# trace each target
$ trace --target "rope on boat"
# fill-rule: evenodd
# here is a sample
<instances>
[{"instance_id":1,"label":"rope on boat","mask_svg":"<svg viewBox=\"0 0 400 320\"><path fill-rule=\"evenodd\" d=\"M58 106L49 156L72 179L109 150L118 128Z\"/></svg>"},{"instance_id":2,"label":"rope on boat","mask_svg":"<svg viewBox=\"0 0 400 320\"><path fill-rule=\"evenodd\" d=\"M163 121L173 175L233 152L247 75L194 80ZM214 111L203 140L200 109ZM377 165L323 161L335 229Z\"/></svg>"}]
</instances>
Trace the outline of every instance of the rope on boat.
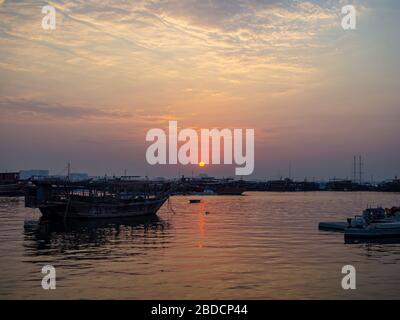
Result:
<instances>
[{"instance_id":1,"label":"rope on boat","mask_svg":"<svg viewBox=\"0 0 400 320\"><path fill-rule=\"evenodd\" d=\"M70 199L69 197L67 204L66 203L66 207L64 215L64 222L67 218L67 216L69 209L71 200Z\"/></svg>"},{"instance_id":2,"label":"rope on boat","mask_svg":"<svg viewBox=\"0 0 400 320\"><path fill-rule=\"evenodd\" d=\"M64 222L66 221L69 208L70 202L71 201L69 191L66 184L64 186L66 195L68 200L66 204L66 206L64 214Z\"/></svg>"}]
</instances>

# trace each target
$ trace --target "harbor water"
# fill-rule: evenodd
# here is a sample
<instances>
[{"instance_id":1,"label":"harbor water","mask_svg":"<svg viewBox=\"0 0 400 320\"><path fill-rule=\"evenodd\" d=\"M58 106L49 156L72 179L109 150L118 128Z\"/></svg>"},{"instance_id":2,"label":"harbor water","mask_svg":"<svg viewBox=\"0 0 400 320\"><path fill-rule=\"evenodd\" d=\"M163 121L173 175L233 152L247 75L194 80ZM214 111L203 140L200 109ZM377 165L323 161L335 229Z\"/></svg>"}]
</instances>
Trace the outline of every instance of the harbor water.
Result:
<instances>
[{"instance_id":1,"label":"harbor water","mask_svg":"<svg viewBox=\"0 0 400 320\"><path fill-rule=\"evenodd\" d=\"M367 192L339 192L277 193L249 192L241 196L174 196L161 209L156 217L142 219L87 221L68 221L64 223L39 223L40 213L37 209L24 208L24 198L0 198L0 299L253 299L395 299L400 297L400 243L345 243L343 233L318 231L319 221L341 221L360 213L369 205L400 206L400 194ZM56 290L42 290L42 268L47 264L56 268ZM356 290L343 290L341 284L343 276L342 267L346 265L353 265L356 269ZM188 203L191 198L201 199L201 203Z\"/></svg>"}]
</instances>

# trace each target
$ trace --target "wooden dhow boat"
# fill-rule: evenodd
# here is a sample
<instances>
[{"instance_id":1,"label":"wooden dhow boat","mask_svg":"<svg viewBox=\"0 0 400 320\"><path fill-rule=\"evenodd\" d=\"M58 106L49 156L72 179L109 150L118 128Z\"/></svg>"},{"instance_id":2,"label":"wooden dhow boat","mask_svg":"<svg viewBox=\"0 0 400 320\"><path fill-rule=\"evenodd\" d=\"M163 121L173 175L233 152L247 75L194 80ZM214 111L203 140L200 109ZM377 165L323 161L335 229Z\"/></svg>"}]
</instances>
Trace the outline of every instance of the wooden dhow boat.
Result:
<instances>
[{"instance_id":1,"label":"wooden dhow boat","mask_svg":"<svg viewBox=\"0 0 400 320\"><path fill-rule=\"evenodd\" d=\"M25 206L32 208L39 208L44 218L53 219L67 218L82 219L118 218L155 215L160 208L165 202L169 198L171 187L170 183L145 180L130 180L116 179L100 181L90 181L73 182L56 179L45 179L30 182L32 183L27 186L25 194Z\"/></svg>"}]
</instances>

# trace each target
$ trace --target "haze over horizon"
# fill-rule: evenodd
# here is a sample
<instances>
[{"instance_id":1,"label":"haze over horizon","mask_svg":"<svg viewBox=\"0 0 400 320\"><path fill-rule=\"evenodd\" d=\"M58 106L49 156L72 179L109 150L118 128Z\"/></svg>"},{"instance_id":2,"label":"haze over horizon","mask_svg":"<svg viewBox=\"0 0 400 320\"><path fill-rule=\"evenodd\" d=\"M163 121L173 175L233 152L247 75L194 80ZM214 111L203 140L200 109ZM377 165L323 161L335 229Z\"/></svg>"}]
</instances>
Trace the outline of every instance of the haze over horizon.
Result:
<instances>
[{"instance_id":1,"label":"haze over horizon","mask_svg":"<svg viewBox=\"0 0 400 320\"><path fill-rule=\"evenodd\" d=\"M305 1L223 0L197 1L193 0L83 1L0 1L0 170L46 169L59 174L70 160L74 172L87 172L92 175L123 175L125 168L130 175L171 176L205 173L216 176L233 176L235 166L151 166L146 163L146 131L152 128L167 128L169 120L177 120L180 128L255 128L255 173L244 179L288 177L290 165L293 178L304 179L352 178L353 155L363 155L365 180L380 180L400 175L400 153L398 131L400 116L400 20L400 2L393 0L373 1L319 0ZM357 30L343 30L341 7L351 3L357 8ZM57 30L43 30L41 7L50 4L57 9Z\"/></svg>"}]
</instances>

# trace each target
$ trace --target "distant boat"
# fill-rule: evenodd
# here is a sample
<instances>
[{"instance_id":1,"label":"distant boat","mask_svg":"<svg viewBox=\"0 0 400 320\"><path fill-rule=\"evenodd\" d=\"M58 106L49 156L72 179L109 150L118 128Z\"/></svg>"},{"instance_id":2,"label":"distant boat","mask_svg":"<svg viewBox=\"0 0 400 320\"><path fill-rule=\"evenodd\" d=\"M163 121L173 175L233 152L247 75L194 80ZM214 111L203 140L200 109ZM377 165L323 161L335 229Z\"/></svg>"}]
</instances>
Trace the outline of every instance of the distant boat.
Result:
<instances>
[{"instance_id":1,"label":"distant boat","mask_svg":"<svg viewBox=\"0 0 400 320\"><path fill-rule=\"evenodd\" d=\"M188 201L192 204L196 203L200 203L202 201L199 199L191 199Z\"/></svg>"},{"instance_id":2,"label":"distant boat","mask_svg":"<svg viewBox=\"0 0 400 320\"><path fill-rule=\"evenodd\" d=\"M27 207L39 208L44 218L52 219L67 218L93 219L134 217L139 216L155 215L160 208L170 196L170 185L166 183L143 181L130 181L116 180L96 182L89 181L76 183L65 181L42 180L35 182L27 188L25 203Z\"/></svg>"},{"instance_id":3,"label":"distant boat","mask_svg":"<svg viewBox=\"0 0 400 320\"><path fill-rule=\"evenodd\" d=\"M214 188L213 190L216 194L221 195L242 195L246 190L246 188L245 187L238 184L223 184L222 182L222 184L214 186Z\"/></svg>"}]
</instances>

